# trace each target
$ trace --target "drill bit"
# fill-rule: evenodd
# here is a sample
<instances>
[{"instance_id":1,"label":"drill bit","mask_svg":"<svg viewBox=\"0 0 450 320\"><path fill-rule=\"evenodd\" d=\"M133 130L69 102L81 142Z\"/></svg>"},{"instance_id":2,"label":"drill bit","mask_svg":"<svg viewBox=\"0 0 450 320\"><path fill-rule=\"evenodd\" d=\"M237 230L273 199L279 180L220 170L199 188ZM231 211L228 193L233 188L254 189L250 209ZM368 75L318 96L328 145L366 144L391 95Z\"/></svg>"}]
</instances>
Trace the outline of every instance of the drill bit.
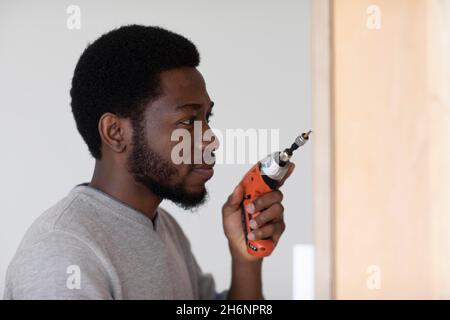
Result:
<instances>
[{"instance_id":1,"label":"drill bit","mask_svg":"<svg viewBox=\"0 0 450 320\"><path fill-rule=\"evenodd\" d=\"M310 130L309 132L305 133L302 134L302 137L307 140L309 139L309 135L314 131Z\"/></svg>"},{"instance_id":2,"label":"drill bit","mask_svg":"<svg viewBox=\"0 0 450 320\"><path fill-rule=\"evenodd\" d=\"M280 158L279 156L280 161L280 165L283 166L288 162L292 155L294 151L305 144L309 139L309 137L312 132L312 130L308 131L310 132L304 133L303 133L296 138L294 143L292 144L290 148L285 149L284 151L280 153Z\"/></svg>"}]
</instances>

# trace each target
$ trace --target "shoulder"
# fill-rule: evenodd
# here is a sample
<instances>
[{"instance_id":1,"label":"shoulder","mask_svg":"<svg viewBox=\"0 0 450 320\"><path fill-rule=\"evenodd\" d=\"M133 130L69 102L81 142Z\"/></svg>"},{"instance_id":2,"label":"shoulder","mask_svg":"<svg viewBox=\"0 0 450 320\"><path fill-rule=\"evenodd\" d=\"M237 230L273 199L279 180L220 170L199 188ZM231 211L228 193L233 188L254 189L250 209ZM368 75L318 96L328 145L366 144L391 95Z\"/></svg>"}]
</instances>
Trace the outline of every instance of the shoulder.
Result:
<instances>
[{"instance_id":1,"label":"shoulder","mask_svg":"<svg viewBox=\"0 0 450 320\"><path fill-rule=\"evenodd\" d=\"M5 297L15 298L33 298L52 297L52 292L62 296L67 293L65 283L70 268L74 266L83 271L84 275L94 278L90 283L107 283L107 274L104 262L98 254L97 247L88 234L96 229L95 224L90 226L86 219L92 212L85 200L79 196L73 196L69 194L47 210L36 219L28 229L7 269Z\"/></svg>"},{"instance_id":2,"label":"shoulder","mask_svg":"<svg viewBox=\"0 0 450 320\"><path fill-rule=\"evenodd\" d=\"M50 264L56 265L61 264L66 264L71 261L88 261L93 264L100 265L105 265L102 253L102 245L108 239L103 239L104 235L100 232L101 228L101 220L96 216L99 214L92 205L89 200L80 193L71 192L66 196L48 209L35 220L28 229L22 239L11 261L8 269L15 275L19 269L27 268L21 272L25 273L31 271L30 275L34 274L33 267L37 270L44 268L51 270Z\"/></svg>"},{"instance_id":3,"label":"shoulder","mask_svg":"<svg viewBox=\"0 0 450 320\"><path fill-rule=\"evenodd\" d=\"M99 224L95 208L90 203L82 194L73 194L71 193L52 206L39 216L30 226L24 236L19 248L26 248L34 245L47 239L62 236L76 238L88 241L95 234Z\"/></svg>"}]
</instances>

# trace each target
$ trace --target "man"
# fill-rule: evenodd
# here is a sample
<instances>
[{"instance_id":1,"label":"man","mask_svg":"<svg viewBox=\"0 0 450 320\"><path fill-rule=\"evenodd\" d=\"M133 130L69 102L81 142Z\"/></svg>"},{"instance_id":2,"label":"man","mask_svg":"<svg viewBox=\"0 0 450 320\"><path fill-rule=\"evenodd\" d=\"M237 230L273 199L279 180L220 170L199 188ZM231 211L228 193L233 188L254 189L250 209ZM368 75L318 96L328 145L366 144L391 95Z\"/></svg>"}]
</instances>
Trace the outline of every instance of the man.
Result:
<instances>
[{"instance_id":1,"label":"man","mask_svg":"<svg viewBox=\"0 0 450 320\"><path fill-rule=\"evenodd\" d=\"M194 44L182 36L160 28L131 25L111 31L88 46L81 56L75 69L71 87L72 109L78 130L96 161L92 180L73 188L67 196L40 216L29 229L8 269L5 294L5 299L263 299L261 276L262 259L247 254L239 206L243 198L242 187L237 186L223 206L222 212L224 232L228 240L232 261L232 279L230 289L217 294L213 277L202 272L191 251L189 241L173 217L158 206L163 199L168 199L186 209L197 207L204 202L206 194L205 183L213 174L213 163L174 163L171 158L173 148L178 142L171 139L172 133L178 129L194 130L194 122L199 120L203 132L208 130L213 104L208 95L202 75L196 68L199 63L199 54ZM249 237L256 240L270 237L277 243L285 227L283 220L282 193L275 191L261 197L252 203L254 213L266 208L252 223L254 230ZM204 151L210 142L194 140L190 145L192 155L196 150Z\"/></svg>"}]
</instances>

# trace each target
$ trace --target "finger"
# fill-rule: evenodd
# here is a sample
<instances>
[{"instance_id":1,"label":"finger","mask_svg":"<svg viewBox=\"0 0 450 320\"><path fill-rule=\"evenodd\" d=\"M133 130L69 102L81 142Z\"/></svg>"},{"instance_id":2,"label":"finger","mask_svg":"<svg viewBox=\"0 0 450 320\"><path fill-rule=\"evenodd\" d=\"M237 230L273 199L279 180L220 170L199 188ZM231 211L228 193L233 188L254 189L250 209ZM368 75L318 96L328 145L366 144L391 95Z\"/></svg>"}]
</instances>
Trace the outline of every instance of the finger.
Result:
<instances>
[{"instance_id":1,"label":"finger","mask_svg":"<svg viewBox=\"0 0 450 320\"><path fill-rule=\"evenodd\" d=\"M283 195L281 191L277 190L275 190L267 193L259 197L254 201L252 203L248 204L246 208L249 213L254 213L262 210L269 207L273 204L277 202L281 202L283 198Z\"/></svg>"},{"instance_id":2,"label":"finger","mask_svg":"<svg viewBox=\"0 0 450 320\"><path fill-rule=\"evenodd\" d=\"M274 223L268 224L256 230L254 230L248 234L248 239L251 240L260 240L269 238L276 239L278 240L281 235L283 231L283 223L281 222L277 222L279 223Z\"/></svg>"},{"instance_id":3,"label":"finger","mask_svg":"<svg viewBox=\"0 0 450 320\"><path fill-rule=\"evenodd\" d=\"M233 191L229 196L223 207L225 213L230 212L234 212L239 209L240 205L242 202L244 194L243 188L240 183L239 185L237 185Z\"/></svg>"},{"instance_id":4,"label":"finger","mask_svg":"<svg viewBox=\"0 0 450 320\"><path fill-rule=\"evenodd\" d=\"M283 220L277 224L278 226L276 227L277 229L272 237L273 242L275 247L278 243L281 236L285 230L286 226Z\"/></svg>"},{"instance_id":5,"label":"finger","mask_svg":"<svg viewBox=\"0 0 450 320\"><path fill-rule=\"evenodd\" d=\"M282 204L278 202L269 207L268 209L263 211L257 216L254 219L250 220L250 226L252 229L256 229L266 224L267 223L273 222L277 222L283 220L284 208Z\"/></svg>"},{"instance_id":6,"label":"finger","mask_svg":"<svg viewBox=\"0 0 450 320\"><path fill-rule=\"evenodd\" d=\"M288 171L286 175L281 181L279 185L280 188L289 177L293 172L295 168L295 164L291 162L289 166Z\"/></svg>"}]
</instances>

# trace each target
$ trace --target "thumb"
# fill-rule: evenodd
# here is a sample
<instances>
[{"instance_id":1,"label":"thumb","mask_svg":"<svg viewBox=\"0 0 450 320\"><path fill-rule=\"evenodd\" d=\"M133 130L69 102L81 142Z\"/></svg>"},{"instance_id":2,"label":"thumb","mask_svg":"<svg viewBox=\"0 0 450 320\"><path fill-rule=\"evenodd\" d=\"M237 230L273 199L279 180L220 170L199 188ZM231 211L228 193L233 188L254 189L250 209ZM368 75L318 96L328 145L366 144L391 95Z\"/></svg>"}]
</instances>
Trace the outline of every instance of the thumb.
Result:
<instances>
[{"instance_id":1,"label":"thumb","mask_svg":"<svg viewBox=\"0 0 450 320\"><path fill-rule=\"evenodd\" d=\"M225 213L230 213L234 212L239 209L243 199L243 188L241 184L238 184L233 191L229 196L226 202L223 207L224 214Z\"/></svg>"}]
</instances>

